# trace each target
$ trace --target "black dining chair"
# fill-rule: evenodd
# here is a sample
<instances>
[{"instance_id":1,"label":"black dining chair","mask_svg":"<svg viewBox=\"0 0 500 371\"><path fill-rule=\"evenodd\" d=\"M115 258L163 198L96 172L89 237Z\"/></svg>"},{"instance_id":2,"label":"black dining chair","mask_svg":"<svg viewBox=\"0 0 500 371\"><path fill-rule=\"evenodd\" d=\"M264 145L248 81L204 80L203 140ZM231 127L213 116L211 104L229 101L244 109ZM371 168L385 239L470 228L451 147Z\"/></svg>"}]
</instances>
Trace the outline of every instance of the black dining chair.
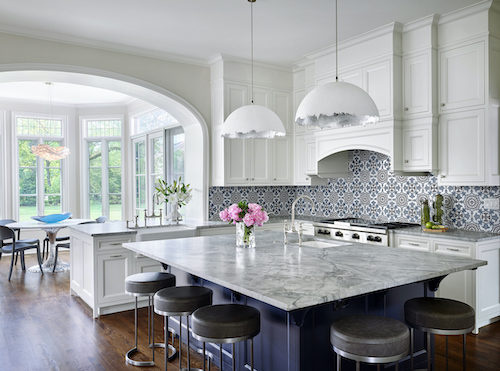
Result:
<instances>
[{"instance_id":1,"label":"black dining chair","mask_svg":"<svg viewBox=\"0 0 500 371\"><path fill-rule=\"evenodd\" d=\"M17 234L17 243L35 244L40 241L37 239L21 239L21 229L19 228L14 228L13 230L18 233ZM4 219L0 220L0 226L5 226L12 223L16 223L18 221L11 219ZM23 269L25 269L24 256L24 252L21 252L21 262ZM15 255L15 260L14 264L17 265L18 255L17 251ZM0 260L2 256L2 253L0 250Z\"/></svg>"},{"instance_id":2,"label":"black dining chair","mask_svg":"<svg viewBox=\"0 0 500 371\"><path fill-rule=\"evenodd\" d=\"M5 226L0 226L0 251L3 253L12 253L10 267L8 279L10 282L16 253L21 253L22 265L23 272L25 270L24 259L24 251L35 248L37 252L37 258L38 262L42 275L43 275L42 263L41 259L40 248L40 244L39 240L36 240L36 243L32 244L24 242L16 241L16 234L14 230ZM4 240L9 240L12 242L9 244L4 244Z\"/></svg>"},{"instance_id":3,"label":"black dining chair","mask_svg":"<svg viewBox=\"0 0 500 371\"><path fill-rule=\"evenodd\" d=\"M54 273L57 265L58 254L59 248L65 248L69 249L71 247L69 242L65 243L62 243L56 244L55 249L55 263L53 269ZM104 216L100 216L102 217L98 217L95 221L89 221L80 223L80 225L85 224L89 224L104 223L108 221L108 218ZM67 237L67 240L69 240L69 237ZM56 241L58 241L57 239L56 237ZM66 237L61 237L64 238Z\"/></svg>"}]
</instances>

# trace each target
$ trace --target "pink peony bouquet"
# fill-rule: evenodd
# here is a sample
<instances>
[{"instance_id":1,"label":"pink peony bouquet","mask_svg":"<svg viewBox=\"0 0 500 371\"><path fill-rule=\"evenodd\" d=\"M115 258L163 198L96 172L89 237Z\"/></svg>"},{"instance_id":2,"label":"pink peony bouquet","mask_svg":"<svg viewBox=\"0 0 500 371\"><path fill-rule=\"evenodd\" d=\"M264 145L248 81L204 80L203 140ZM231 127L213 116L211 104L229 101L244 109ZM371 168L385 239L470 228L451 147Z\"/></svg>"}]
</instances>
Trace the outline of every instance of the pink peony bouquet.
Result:
<instances>
[{"instance_id":1,"label":"pink peony bouquet","mask_svg":"<svg viewBox=\"0 0 500 371\"><path fill-rule=\"evenodd\" d=\"M246 227L250 228L254 226L261 226L270 219L261 206L255 203L248 203L245 201L241 201L237 204L233 204L227 208L220 212L219 217L220 215L221 220L234 224L239 222L243 222Z\"/></svg>"}]
</instances>

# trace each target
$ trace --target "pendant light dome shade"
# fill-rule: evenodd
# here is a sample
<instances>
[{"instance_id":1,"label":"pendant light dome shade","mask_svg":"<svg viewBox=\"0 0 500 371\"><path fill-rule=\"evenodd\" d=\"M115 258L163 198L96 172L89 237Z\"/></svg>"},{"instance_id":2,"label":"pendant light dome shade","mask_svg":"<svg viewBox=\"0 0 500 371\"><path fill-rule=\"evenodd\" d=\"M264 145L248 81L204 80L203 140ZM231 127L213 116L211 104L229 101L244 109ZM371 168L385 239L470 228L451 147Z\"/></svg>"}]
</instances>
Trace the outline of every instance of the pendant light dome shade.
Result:
<instances>
[{"instance_id":1,"label":"pendant light dome shade","mask_svg":"<svg viewBox=\"0 0 500 371\"><path fill-rule=\"evenodd\" d=\"M276 136L284 136L286 133L284 126L277 114L271 110L263 106L259 105L249 104L241 107L232 112L225 121L222 126L221 135L228 138L272 138Z\"/></svg>"},{"instance_id":2,"label":"pendant light dome shade","mask_svg":"<svg viewBox=\"0 0 500 371\"><path fill-rule=\"evenodd\" d=\"M379 112L372 98L362 89L350 83L335 81L319 86L306 95L300 104L296 112L295 123L301 126L324 128L337 128L351 126L365 125L371 123L375 123L379 121Z\"/></svg>"}]
</instances>

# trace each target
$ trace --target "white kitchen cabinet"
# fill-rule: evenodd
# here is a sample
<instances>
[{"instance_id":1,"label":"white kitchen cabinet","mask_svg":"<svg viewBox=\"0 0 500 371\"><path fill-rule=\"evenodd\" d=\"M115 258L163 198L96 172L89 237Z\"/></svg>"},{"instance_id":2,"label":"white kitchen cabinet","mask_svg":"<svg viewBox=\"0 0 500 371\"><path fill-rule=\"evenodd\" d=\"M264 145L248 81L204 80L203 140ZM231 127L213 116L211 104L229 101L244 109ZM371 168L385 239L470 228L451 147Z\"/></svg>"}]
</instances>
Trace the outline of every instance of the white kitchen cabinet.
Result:
<instances>
[{"instance_id":1,"label":"white kitchen cabinet","mask_svg":"<svg viewBox=\"0 0 500 371\"><path fill-rule=\"evenodd\" d=\"M310 136L308 136L305 140L305 146L306 168L306 174L309 175L315 175L317 174L317 170L316 147L316 142L314 137Z\"/></svg>"},{"instance_id":2,"label":"white kitchen cabinet","mask_svg":"<svg viewBox=\"0 0 500 371\"><path fill-rule=\"evenodd\" d=\"M272 170L272 184L279 184L288 185L292 183L292 173L293 165L292 161L291 142L291 137L284 136L286 137L275 138L271 143L272 157Z\"/></svg>"},{"instance_id":3,"label":"white kitchen cabinet","mask_svg":"<svg viewBox=\"0 0 500 371\"><path fill-rule=\"evenodd\" d=\"M295 135L294 148L294 185L323 185L327 184L327 179L319 178L317 174L316 147L315 137L310 134L303 134L299 135Z\"/></svg>"},{"instance_id":4,"label":"white kitchen cabinet","mask_svg":"<svg viewBox=\"0 0 500 371\"><path fill-rule=\"evenodd\" d=\"M141 255L135 255L135 265L134 272L137 273L154 272L158 272L162 270L162 264L157 261Z\"/></svg>"},{"instance_id":5,"label":"white kitchen cabinet","mask_svg":"<svg viewBox=\"0 0 500 371\"><path fill-rule=\"evenodd\" d=\"M485 45L484 41L479 41L471 44L467 44L441 50L439 54L439 64L440 82L439 86L440 112L447 112L454 110L483 105L485 104Z\"/></svg>"},{"instance_id":6,"label":"white kitchen cabinet","mask_svg":"<svg viewBox=\"0 0 500 371\"><path fill-rule=\"evenodd\" d=\"M443 185L487 185L485 155L486 150L485 145L485 114L484 110L473 110L471 111L457 112L446 114L440 116L439 149L440 153L439 158L440 177L439 182Z\"/></svg>"},{"instance_id":7,"label":"white kitchen cabinet","mask_svg":"<svg viewBox=\"0 0 500 371\"><path fill-rule=\"evenodd\" d=\"M403 109L405 118L418 114L430 114L432 106L432 96L431 51L403 57Z\"/></svg>"},{"instance_id":8,"label":"white kitchen cabinet","mask_svg":"<svg viewBox=\"0 0 500 371\"><path fill-rule=\"evenodd\" d=\"M251 177L251 169L250 162L253 156L253 150L251 141L243 139L224 139L224 159L227 183L231 185L248 184Z\"/></svg>"},{"instance_id":9,"label":"white kitchen cabinet","mask_svg":"<svg viewBox=\"0 0 500 371\"><path fill-rule=\"evenodd\" d=\"M265 185L271 183L271 167L272 165L270 149L271 145L271 139L249 139L247 143L249 150L247 153L248 157L247 161L247 165L250 169L249 174L249 180L251 185Z\"/></svg>"},{"instance_id":10,"label":"white kitchen cabinet","mask_svg":"<svg viewBox=\"0 0 500 371\"><path fill-rule=\"evenodd\" d=\"M437 159L437 126L432 123L433 119L409 120L404 123L402 132L403 144L403 171L410 172L433 172L438 168ZM426 122L430 120L431 123L420 124L419 121Z\"/></svg>"},{"instance_id":11,"label":"white kitchen cabinet","mask_svg":"<svg viewBox=\"0 0 500 371\"><path fill-rule=\"evenodd\" d=\"M390 245L395 247L435 253L435 254L465 257L487 261L487 265L472 271L471 270L452 273L446 276L441 282L435 296L457 300L467 303L475 309L476 317L476 327L473 333L478 333L480 328L497 320L500 315L500 239L485 240L477 242L439 237L416 236L396 233L392 237Z\"/></svg>"},{"instance_id":12,"label":"white kitchen cabinet","mask_svg":"<svg viewBox=\"0 0 500 371\"><path fill-rule=\"evenodd\" d=\"M132 261L131 263L132 253L122 248L121 249L106 253L97 255L97 278L96 280L98 284L97 289L97 299L100 304L106 304L124 301L128 301L130 297L125 291L125 278L133 273Z\"/></svg>"},{"instance_id":13,"label":"white kitchen cabinet","mask_svg":"<svg viewBox=\"0 0 500 371\"><path fill-rule=\"evenodd\" d=\"M364 68L364 90L366 90L377 106L381 119L393 116L393 106L392 104L393 94L391 85L393 80L391 64L388 60L378 63Z\"/></svg>"}]
</instances>

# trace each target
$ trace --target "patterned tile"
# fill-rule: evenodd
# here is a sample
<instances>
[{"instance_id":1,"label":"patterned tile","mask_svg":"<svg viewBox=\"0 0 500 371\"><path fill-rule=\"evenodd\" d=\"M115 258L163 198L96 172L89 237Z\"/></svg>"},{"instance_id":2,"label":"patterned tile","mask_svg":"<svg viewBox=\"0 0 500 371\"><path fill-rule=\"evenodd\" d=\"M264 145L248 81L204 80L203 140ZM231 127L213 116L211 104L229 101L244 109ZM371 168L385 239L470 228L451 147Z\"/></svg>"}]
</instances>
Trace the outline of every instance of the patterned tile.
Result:
<instances>
[{"instance_id":1,"label":"patterned tile","mask_svg":"<svg viewBox=\"0 0 500 371\"><path fill-rule=\"evenodd\" d=\"M306 187L302 186L256 187L209 187L209 218L217 221L219 212L230 204L244 199L250 202L258 202L272 215L280 216L289 215L293 200L300 195L308 195L317 201L314 212L308 201L299 201L296 209L297 215L313 215L323 217L359 217L376 220L420 222L420 200L428 199L431 206L436 194L441 193L444 197L444 222L452 227L500 233L500 210L484 210L483 199L488 198L500 198L500 187L465 186L461 187L447 186L439 186L435 176L407 176L395 175L390 172L390 160L387 156L367 151L355 151L350 159L349 168L353 173L346 178L330 179L327 185Z\"/></svg>"}]
</instances>

